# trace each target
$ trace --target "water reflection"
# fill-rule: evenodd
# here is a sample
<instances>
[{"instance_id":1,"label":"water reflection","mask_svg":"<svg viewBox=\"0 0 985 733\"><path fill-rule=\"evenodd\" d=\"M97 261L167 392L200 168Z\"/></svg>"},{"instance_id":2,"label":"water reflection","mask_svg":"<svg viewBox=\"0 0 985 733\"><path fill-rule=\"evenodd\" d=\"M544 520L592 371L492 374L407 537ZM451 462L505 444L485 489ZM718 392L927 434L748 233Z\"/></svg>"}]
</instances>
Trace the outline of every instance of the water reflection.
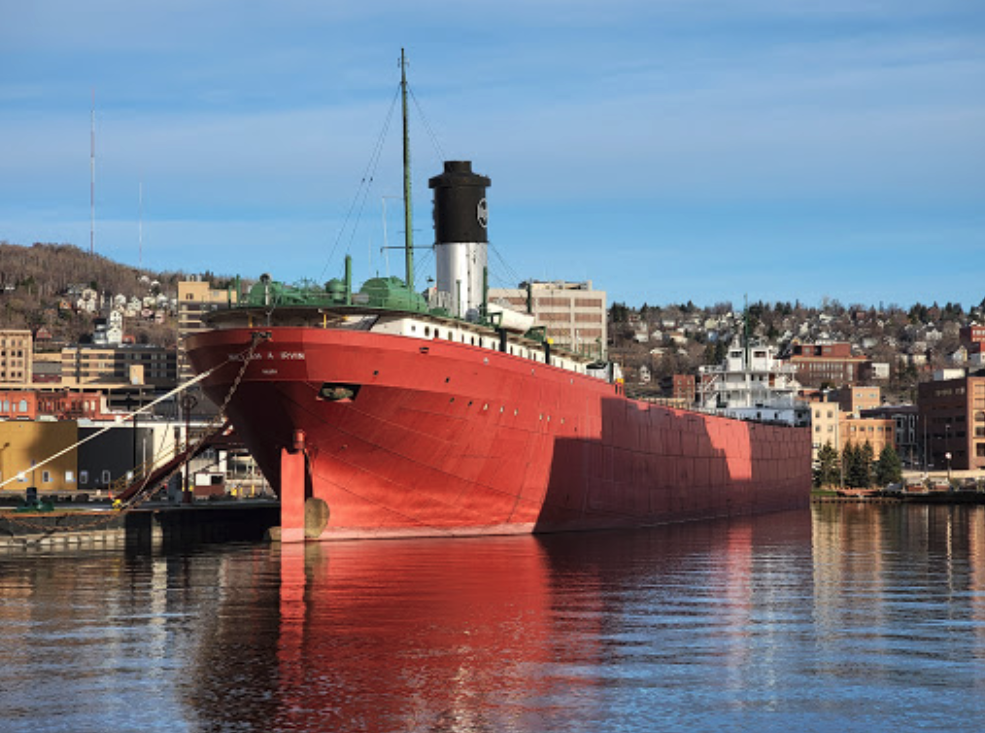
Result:
<instances>
[{"instance_id":1,"label":"water reflection","mask_svg":"<svg viewBox=\"0 0 985 733\"><path fill-rule=\"evenodd\" d=\"M837 728L843 730L973 727L985 714L985 513L976 507L838 505L802 512L640 531L461 540L416 540L295 546L244 545L162 555L81 554L0 556L0 717L5 731L323 731L561 731Z\"/></svg>"}]
</instances>

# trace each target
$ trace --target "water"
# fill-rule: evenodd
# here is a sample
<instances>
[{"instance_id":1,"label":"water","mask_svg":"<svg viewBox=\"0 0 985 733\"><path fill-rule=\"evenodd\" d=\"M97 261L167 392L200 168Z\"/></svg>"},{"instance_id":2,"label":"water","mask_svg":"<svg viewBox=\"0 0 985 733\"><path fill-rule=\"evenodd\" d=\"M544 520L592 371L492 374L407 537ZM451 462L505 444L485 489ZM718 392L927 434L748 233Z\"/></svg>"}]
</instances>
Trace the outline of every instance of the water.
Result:
<instances>
[{"instance_id":1,"label":"water","mask_svg":"<svg viewBox=\"0 0 985 733\"><path fill-rule=\"evenodd\" d=\"M794 731L980 730L985 720L985 508L831 505L800 512L632 532L484 539L395 541L280 548L266 545L215 546L177 554L19 552L0 555L0 732L114 731Z\"/></svg>"}]
</instances>

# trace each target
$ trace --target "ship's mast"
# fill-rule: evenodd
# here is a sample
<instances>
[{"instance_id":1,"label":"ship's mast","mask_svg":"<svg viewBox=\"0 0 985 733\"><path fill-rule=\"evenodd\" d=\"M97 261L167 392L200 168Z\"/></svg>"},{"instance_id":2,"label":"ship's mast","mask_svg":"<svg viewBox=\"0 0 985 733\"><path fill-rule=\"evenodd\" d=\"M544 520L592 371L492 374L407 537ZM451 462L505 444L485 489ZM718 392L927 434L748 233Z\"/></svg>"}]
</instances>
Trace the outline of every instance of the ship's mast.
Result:
<instances>
[{"instance_id":1,"label":"ship's mast","mask_svg":"<svg viewBox=\"0 0 985 733\"><path fill-rule=\"evenodd\" d=\"M405 50L401 48L401 83L403 134L403 172L404 180L403 193L404 201L406 284L409 291L414 292L413 240L411 190L409 138L408 129L408 116Z\"/></svg>"},{"instance_id":2,"label":"ship's mast","mask_svg":"<svg viewBox=\"0 0 985 733\"><path fill-rule=\"evenodd\" d=\"M94 86L92 92L91 120L90 141L90 215L90 255L94 255L95 208L94 196L95 186L95 114L94 110L95 100Z\"/></svg>"}]
</instances>

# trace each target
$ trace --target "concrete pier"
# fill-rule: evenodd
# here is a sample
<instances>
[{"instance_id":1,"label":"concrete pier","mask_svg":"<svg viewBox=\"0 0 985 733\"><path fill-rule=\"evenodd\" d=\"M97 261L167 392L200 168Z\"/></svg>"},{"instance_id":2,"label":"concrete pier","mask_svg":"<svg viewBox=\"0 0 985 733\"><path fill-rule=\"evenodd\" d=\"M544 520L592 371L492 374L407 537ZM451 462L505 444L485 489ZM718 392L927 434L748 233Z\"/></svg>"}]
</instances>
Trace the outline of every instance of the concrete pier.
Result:
<instances>
[{"instance_id":1,"label":"concrete pier","mask_svg":"<svg viewBox=\"0 0 985 733\"><path fill-rule=\"evenodd\" d=\"M166 549L206 543L262 540L271 528L281 523L279 503L271 501L232 501L176 506L169 505L149 506L126 512L119 512L113 509L69 511L33 512L0 511L0 551L36 548L50 550L67 550L114 547L144 549Z\"/></svg>"}]
</instances>

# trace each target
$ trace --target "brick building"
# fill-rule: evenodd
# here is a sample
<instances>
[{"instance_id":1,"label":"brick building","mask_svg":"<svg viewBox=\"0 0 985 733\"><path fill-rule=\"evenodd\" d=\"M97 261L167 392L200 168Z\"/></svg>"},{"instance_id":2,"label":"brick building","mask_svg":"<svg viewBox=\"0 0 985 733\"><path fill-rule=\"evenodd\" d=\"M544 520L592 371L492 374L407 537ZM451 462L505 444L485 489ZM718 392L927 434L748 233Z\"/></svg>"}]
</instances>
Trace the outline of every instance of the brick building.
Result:
<instances>
[{"instance_id":1,"label":"brick building","mask_svg":"<svg viewBox=\"0 0 985 733\"><path fill-rule=\"evenodd\" d=\"M949 466L956 470L985 470L985 376L968 376L959 378L934 381L918 384L919 432L927 459L928 467L939 470Z\"/></svg>"},{"instance_id":2,"label":"brick building","mask_svg":"<svg viewBox=\"0 0 985 733\"><path fill-rule=\"evenodd\" d=\"M967 350L968 354L980 354L985 352L985 326L973 324L961 328L959 332L959 336L961 344Z\"/></svg>"},{"instance_id":3,"label":"brick building","mask_svg":"<svg viewBox=\"0 0 985 733\"><path fill-rule=\"evenodd\" d=\"M881 405L874 408L861 410L861 418L880 418L893 420L895 433L895 448L899 455L904 466L915 467L921 464L922 460L921 444L919 438L917 414L918 410L917 405L904 404L900 405Z\"/></svg>"},{"instance_id":4,"label":"brick building","mask_svg":"<svg viewBox=\"0 0 985 733\"><path fill-rule=\"evenodd\" d=\"M850 343L808 344L795 343L792 347L792 353L786 358L787 363L796 367L796 380L806 387L816 387L824 385L839 386L858 383L867 375L865 370L870 361L866 356L852 356Z\"/></svg>"},{"instance_id":5,"label":"brick building","mask_svg":"<svg viewBox=\"0 0 985 733\"><path fill-rule=\"evenodd\" d=\"M672 378L672 390L671 397L682 401L687 405L694 405L697 396L696 377L692 374L674 374Z\"/></svg>"},{"instance_id":6,"label":"brick building","mask_svg":"<svg viewBox=\"0 0 985 733\"><path fill-rule=\"evenodd\" d=\"M33 390L0 390L0 419L21 419L34 420L40 417L51 417L57 420L76 420L80 419L105 420L115 417L108 412L106 396L99 392L79 392L64 390L52 392Z\"/></svg>"},{"instance_id":7,"label":"brick building","mask_svg":"<svg viewBox=\"0 0 985 733\"><path fill-rule=\"evenodd\" d=\"M881 452L886 446L891 446L896 450L895 437L895 423L893 419L887 418L865 418L855 417L842 412L842 418L839 422L839 433L845 446L849 443L857 447L868 443L872 446L874 459L878 459Z\"/></svg>"},{"instance_id":8,"label":"brick building","mask_svg":"<svg viewBox=\"0 0 985 733\"><path fill-rule=\"evenodd\" d=\"M832 400L816 400L811 402L812 459L817 462L819 449L828 443L840 453L849 442L856 446L861 446L867 442L872 446L874 458L878 459L881 452L888 445L899 451L897 440L897 423L893 416L861 414L857 409L844 409L846 403ZM865 395L865 399L872 399L872 395ZM878 404L878 395L874 398Z\"/></svg>"}]
</instances>

